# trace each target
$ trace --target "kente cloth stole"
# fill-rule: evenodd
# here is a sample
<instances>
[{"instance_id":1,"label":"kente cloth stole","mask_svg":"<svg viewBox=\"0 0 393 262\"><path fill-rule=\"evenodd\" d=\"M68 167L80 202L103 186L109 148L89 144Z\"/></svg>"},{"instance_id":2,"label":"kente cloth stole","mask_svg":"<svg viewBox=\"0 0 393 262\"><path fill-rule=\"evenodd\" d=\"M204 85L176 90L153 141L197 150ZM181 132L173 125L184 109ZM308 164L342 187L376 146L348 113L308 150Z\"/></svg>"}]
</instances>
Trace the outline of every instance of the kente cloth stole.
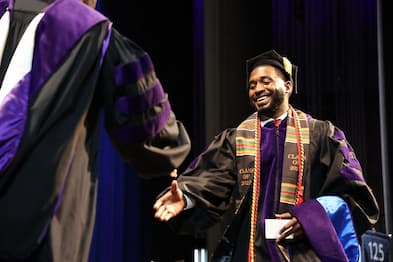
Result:
<instances>
[{"instance_id":1,"label":"kente cloth stole","mask_svg":"<svg viewBox=\"0 0 393 262\"><path fill-rule=\"evenodd\" d=\"M238 195L235 195L236 207L236 213L251 184L252 186L251 223L249 251L249 257L248 261L254 261L254 257L253 246L257 221L259 191L260 181L260 171L263 167L260 166L262 156L260 154L260 145L261 131L260 120L256 112L251 115L237 127L236 142L236 152L238 172ZM299 110L295 110L290 106L288 113L287 127L284 147L284 151L279 210L287 210L291 206L303 203L303 174L310 141L309 126L307 115Z\"/></svg>"}]
</instances>

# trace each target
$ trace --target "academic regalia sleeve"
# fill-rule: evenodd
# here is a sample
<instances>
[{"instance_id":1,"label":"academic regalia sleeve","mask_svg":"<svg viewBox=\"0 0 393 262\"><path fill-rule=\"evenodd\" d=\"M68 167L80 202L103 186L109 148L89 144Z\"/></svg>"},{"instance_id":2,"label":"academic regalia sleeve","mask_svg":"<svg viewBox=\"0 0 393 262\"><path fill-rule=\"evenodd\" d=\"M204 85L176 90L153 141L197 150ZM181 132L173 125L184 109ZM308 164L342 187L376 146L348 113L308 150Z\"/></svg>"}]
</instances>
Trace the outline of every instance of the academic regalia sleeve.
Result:
<instances>
[{"instance_id":1,"label":"academic regalia sleeve","mask_svg":"<svg viewBox=\"0 0 393 262\"><path fill-rule=\"evenodd\" d=\"M168 97L156 75L153 63L147 53L136 44L113 29L107 51L102 64L102 77L100 81L104 103L105 127L115 147L122 157L133 165L141 176L145 178L151 178L156 176L167 175L183 162L190 150L190 139L182 123L176 119L175 115L172 111Z\"/></svg>"},{"instance_id":2,"label":"academic regalia sleeve","mask_svg":"<svg viewBox=\"0 0 393 262\"><path fill-rule=\"evenodd\" d=\"M379 207L371 188L369 187L363 174L362 168L351 145L346 138L344 132L328 121L328 139L325 145L327 150L322 150L326 157L322 156L321 159L330 160L329 170L327 176L326 182L321 191L321 195L325 195L330 194L339 196L347 202L351 211L358 237L367 230L372 228L377 222L379 217Z\"/></svg>"},{"instance_id":3,"label":"academic regalia sleeve","mask_svg":"<svg viewBox=\"0 0 393 262\"><path fill-rule=\"evenodd\" d=\"M290 212L297 218L312 247L322 261L357 261L359 253L357 240L364 231L373 227L378 220L379 208L372 191L367 184L363 175L361 166L352 147L347 140L343 132L329 121L314 120L314 130L310 133L312 152L308 157L312 167L310 178L304 186L307 197L305 202L292 208Z\"/></svg>"},{"instance_id":4,"label":"academic regalia sleeve","mask_svg":"<svg viewBox=\"0 0 393 262\"><path fill-rule=\"evenodd\" d=\"M171 220L170 224L176 232L186 234L197 234L206 230L212 225L218 222L230 206L230 200L237 177L236 172L235 129L227 129L215 137L206 150L197 157L189 166L186 171L178 177L179 186L182 191L195 202L195 206L180 213L179 216Z\"/></svg>"},{"instance_id":5,"label":"academic regalia sleeve","mask_svg":"<svg viewBox=\"0 0 393 262\"><path fill-rule=\"evenodd\" d=\"M337 196L343 199L347 203L351 213L355 229L358 237L367 230L372 228L378 220L379 216L379 207L375 197L371 189L367 184L363 175L361 166L352 147L346 138L343 131L336 127L330 121L318 121L313 132L315 134L311 137L311 141L320 141L319 156L316 157L317 165L324 166L325 171L323 175L318 172L311 174L311 176L318 176L322 177L321 184L316 191L316 195L311 197L313 198L330 195ZM305 189L315 187L315 185L305 185Z\"/></svg>"}]
</instances>

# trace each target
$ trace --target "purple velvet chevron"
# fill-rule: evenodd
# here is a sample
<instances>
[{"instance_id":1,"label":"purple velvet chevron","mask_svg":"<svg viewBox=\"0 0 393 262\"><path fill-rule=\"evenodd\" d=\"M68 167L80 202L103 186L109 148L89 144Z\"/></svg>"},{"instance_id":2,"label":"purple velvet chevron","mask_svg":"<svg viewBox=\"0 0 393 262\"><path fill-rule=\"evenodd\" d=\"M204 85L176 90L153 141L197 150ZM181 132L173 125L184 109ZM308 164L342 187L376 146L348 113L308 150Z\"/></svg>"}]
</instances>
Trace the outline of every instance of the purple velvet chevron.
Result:
<instances>
[{"instance_id":1,"label":"purple velvet chevron","mask_svg":"<svg viewBox=\"0 0 393 262\"><path fill-rule=\"evenodd\" d=\"M156 116L148 120L143 123L139 124L132 122L120 127L113 131L113 135L119 140L117 141L127 144L131 144L136 143L155 136L166 124L168 120L170 115L171 109L170 105L167 100L163 106L163 107L161 112Z\"/></svg>"},{"instance_id":2,"label":"purple velvet chevron","mask_svg":"<svg viewBox=\"0 0 393 262\"><path fill-rule=\"evenodd\" d=\"M344 134L340 129L336 128L334 133L333 138L339 141L340 143L339 149L342 154L347 161L344 162L344 166L341 169L341 174L346 178L351 180L364 181L364 179L362 173L362 169L360 164L356 157L353 149L346 139Z\"/></svg>"},{"instance_id":3,"label":"purple velvet chevron","mask_svg":"<svg viewBox=\"0 0 393 262\"><path fill-rule=\"evenodd\" d=\"M142 112L150 108L155 105L159 104L163 99L165 95L160 82L157 78L153 87L146 87L146 90L137 91L144 93L136 93L129 96L120 97L115 103L116 110L121 113L138 112ZM154 67L150 58L148 54L144 53L140 58L130 63L120 66L115 69L115 82L117 86L124 86L129 84L136 85L138 81L144 78L148 75L154 73Z\"/></svg>"},{"instance_id":4,"label":"purple velvet chevron","mask_svg":"<svg viewBox=\"0 0 393 262\"><path fill-rule=\"evenodd\" d=\"M144 53L145 54L138 59L132 62L125 65L120 66L116 68L115 77L115 81L118 86L135 83L146 75L152 72L153 72L154 68L151 60L148 54Z\"/></svg>"},{"instance_id":5,"label":"purple velvet chevron","mask_svg":"<svg viewBox=\"0 0 393 262\"><path fill-rule=\"evenodd\" d=\"M154 85L145 87L145 89L138 90L132 95L119 97L115 102L115 108L117 112L124 114L132 114L145 112L154 106L160 105L164 101L166 95L159 80L156 79L150 83L146 80L145 82ZM169 117L171 109L169 102L167 100L163 106L162 104L162 111L156 116L140 124L132 122L120 127L113 133L120 142L128 144L135 143L156 135L165 125ZM128 85L137 85L137 82L146 78L150 75L155 78L153 64L148 54L144 53L142 56L130 63L120 66L115 69L115 82L117 86L122 87Z\"/></svg>"},{"instance_id":6,"label":"purple velvet chevron","mask_svg":"<svg viewBox=\"0 0 393 262\"><path fill-rule=\"evenodd\" d=\"M132 96L127 96L119 97L115 103L115 107L118 112L126 114L130 113L141 112L145 111L153 106L157 105L165 98L165 94L162 87L160 82L157 80L155 86L147 90L145 93Z\"/></svg>"}]
</instances>

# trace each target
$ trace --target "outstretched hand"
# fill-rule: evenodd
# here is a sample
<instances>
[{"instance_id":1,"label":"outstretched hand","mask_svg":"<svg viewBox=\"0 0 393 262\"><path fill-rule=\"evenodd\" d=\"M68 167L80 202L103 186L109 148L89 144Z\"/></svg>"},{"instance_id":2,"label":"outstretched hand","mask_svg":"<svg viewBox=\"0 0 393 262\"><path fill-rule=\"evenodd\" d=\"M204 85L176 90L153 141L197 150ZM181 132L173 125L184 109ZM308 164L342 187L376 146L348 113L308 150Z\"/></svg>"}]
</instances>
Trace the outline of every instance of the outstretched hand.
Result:
<instances>
[{"instance_id":1,"label":"outstretched hand","mask_svg":"<svg viewBox=\"0 0 393 262\"><path fill-rule=\"evenodd\" d=\"M153 208L156 212L155 211L154 217L160 221L167 221L172 218L179 214L183 210L185 206L185 202L183 196L183 192L179 189L178 184L175 179L171 184L171 189L158 199L153 206Z\"/></svg>"}]
</instances>

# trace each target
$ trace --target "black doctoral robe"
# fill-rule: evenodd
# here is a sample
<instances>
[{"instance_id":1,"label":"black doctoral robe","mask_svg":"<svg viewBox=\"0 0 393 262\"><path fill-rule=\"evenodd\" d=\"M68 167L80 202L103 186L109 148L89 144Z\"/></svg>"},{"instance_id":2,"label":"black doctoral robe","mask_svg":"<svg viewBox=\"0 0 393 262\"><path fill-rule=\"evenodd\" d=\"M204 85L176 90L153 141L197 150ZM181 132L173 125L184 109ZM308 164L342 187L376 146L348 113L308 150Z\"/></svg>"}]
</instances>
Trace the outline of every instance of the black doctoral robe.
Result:
<instances>
[{"instance_id":1,"label":"black doctoral robe","mask_svg":"<svg viewBox=\"0 0 393 262\"><path fill-rule=\"evenodd\" d=\"M284 210L279 210L280 194L286 191L282 190L283 168L285 159L298 159L284 154L286 145L285 140L288 126L287 119L283 121L278 129L268 124L261 128L261 137L257 147L260 152L260 192L256 235L254 244L256 261L284 261L276 245L275 240L265 240L264 218L274 218L275 213L288 211L297 217L302 226L306 236L299 244L286 243L292 261L349 261L356 261L359 255L358 237L366 230L372 228L378 219L379 209L372 191L365 182L360 165L352 148L346 139L344 133L330 122L317 120L307 115L309 126L309 148L305 158L303 204L288 207ZM176 232L195 235L220 221L224 213L231 207L231 198L236 198L239 190L239 177L248 172L246 167L255 167L252 162L244 168L240 163L237 140L241 128L230 128L217 135L205 151L192 162L188 169L178 177L179 188L195 202L195 206L181 213L170 222ZM224 259L225 255L234 262L247 261L250 235L250 208L252 186L250 186L237 213L233 217L216 251L215 261L230 261ZM324 197L333 197L344 200L343 202L331 202L325 206ZM340 227L345 222L351 226L351 230L343 233ZM330 205L338 207L331 215L325 208ZM344 238L351 239L350 244L339 242ZM346 214L343 209L349 209Z\"/></svg>"}]
</instances>

